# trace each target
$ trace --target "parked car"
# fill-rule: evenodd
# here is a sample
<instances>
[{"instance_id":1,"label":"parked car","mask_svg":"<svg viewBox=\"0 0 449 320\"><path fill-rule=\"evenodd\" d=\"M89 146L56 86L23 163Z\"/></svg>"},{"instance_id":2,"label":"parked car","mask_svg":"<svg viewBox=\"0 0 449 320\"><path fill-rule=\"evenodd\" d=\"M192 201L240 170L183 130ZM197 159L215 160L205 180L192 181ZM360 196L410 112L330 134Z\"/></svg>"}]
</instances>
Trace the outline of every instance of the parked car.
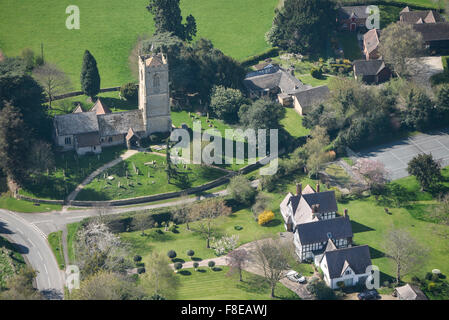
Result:
<instances>
[{"instance_id":1,"label":"parked car","mask_svg":"<svg viewBox=\"0 0 449 320\"><path fill-rule=\"evenodd\" d=\"M293 270L290 270L286 275L289 280L295 282L301 283L305 283L306 282L306 278L297 272Z\"/></svg>"},{"instance_id":2,"label":"parked car","mask_svg":"<svg viewBox=\"0 0 449 320\"><path fill-rule=\"evenodd\" d=\"M376 290L374 289L375 290L371 290L360 293L357 296L359 300L375 300L380 298L380 296Z\"/></svg>"}]
</instances>

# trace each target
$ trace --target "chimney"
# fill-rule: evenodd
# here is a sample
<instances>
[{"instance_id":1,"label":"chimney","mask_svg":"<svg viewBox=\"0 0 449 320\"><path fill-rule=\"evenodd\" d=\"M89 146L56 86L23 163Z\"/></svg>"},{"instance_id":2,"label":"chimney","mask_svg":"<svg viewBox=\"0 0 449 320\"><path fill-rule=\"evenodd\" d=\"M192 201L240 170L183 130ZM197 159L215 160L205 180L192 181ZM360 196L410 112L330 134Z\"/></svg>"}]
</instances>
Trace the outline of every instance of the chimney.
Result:
<instances>
[{"instance_id":1,"label":"chimney","mask_svg":"<svg viewBox=\"0 0 449 320\"><path fill-rule=\"evenodd\" d=\"M348 217L348 210L346 207L344 210L344 217Z\"/></svg>"},{"instance_id":2,"label":"chimney","mask_svg":"<svg viewBox=\"0 0 449 320\"><path fill-rule=\"evenodd\" d=\"M296 194L297 196L302 194L302 183L296 183Z\"/></svg>"},{"instance_id":3,"label":"chimney","mask_svg":"<svg viewBox=\"0 0 449 320\"><path fill-rule=\"evenodd\" d=\"M319 193L320 191L320 185L318 182L316 185L316 192Z\"/></svg>"}]
</instances>

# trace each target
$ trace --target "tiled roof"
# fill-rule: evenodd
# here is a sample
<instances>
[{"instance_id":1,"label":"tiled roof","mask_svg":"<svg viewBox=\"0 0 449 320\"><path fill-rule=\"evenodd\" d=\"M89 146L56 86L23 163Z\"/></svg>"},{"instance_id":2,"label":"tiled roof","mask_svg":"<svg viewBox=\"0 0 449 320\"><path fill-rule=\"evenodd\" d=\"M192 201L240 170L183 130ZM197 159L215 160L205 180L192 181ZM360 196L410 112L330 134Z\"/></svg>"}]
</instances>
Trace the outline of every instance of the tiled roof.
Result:
<instances>
[{"instance_id":1,"label":"tiled roof","mask_svg":"<svg viewBox=\"0 0 449 320\"><path fill-rule=\"evenodd\" d=\"M449 40L449 22L437 22L439 23L434 23L414 24L413 26L414 30L421 33L424 42L430 41L434 41Z\"/></svg>"},{"instance_id":2,"label":"tiled roof","mask_svg":"<svg viewBox=\"0 0 449 320\"><path fill-rule=\"evenodd\" d=\"M264 74L257 74L253 76L247 76L244 80L244 85L249 89L255 91L259 91L270 90L279 87L282 91L282 92L290 94L297 91L304 90L311 87L306 85L305 85L298 79L281 68L277 68L277 71Z\"/></svg>"},{"instance_id":3,"label":"tiled roof","mask_svg":"<svg viewBox=\"0 0 449 320\"><path fill-rule=\"evenodd\" d=\"M332 190L333 191L328 191L312 193L308 194L303 194L303 197L306 202L309 206L311 209L313 205L319 204L318 213L320 213L337 212L338 208L337 209L337 204L335 196L335 192Z\"/></svg>"},{"instance_id":4,"label":"tiled roof","mask_svg":"<svg viewBox=\"0 0 449 320\"><path fill-rule=\"evenodd\" d=\"M381 71L385 68L385 64L383 60L358 60L353 63L356 76L357 75L363 75L367 76L372 75L378 75L380 71Z\"/></svg>"},{"instance_id":5,"label":"tiled roof","mask_svg":"<svg viewBox=\"0 0 449 320\"><path fill-rule=\"evenodd\" d=\"M75 109L74 109L72 113L80 113L84 112L84 111L81 105L79 103Z\"/></svg>"},{"instance_id":6,"label":"tiled roof","mask_svg":"<svg viewBox=\"0 0 449 320\"><path fill-rule=\"evenodd\" d=\"M327 86L323 85L324 86L319 86L310 88L302 91L296 92L294 95L295 97L303 108L318 104L326 100L329 95L329 89Z\"/></svg>"},{"instance_id":7,"label":"tiled roof","mask_svg":"<svg viewBox=\"0 0 449 320\"><path fill-rule=\"evenodd\" d=\"M143 122L143 118L142 111L138 109L129 111L113 113L101 115L98 115L99 130L102 137L122 134L126 135L131 127L135 132L141 132L145 131L145 127Z\"/></svg>"},{"instance_id":8,"label":"tiled roof","mask_svg":"<svg viewBox=\"0 0 449 320\"><path fill-rule=\"evenodd\" d=\"M366 244L362 246L358 246L327 251L324 253L327 263L330 279L341 277L348 266L357 274L362 274L366 273L366 268L372 264L370 256L369 248Z\"/></svg>"},{"instance_id":9,"label":"tiled roof","mask_svg":"<svg viewBox=\"0 0 449 320\"><path fill-rule=\"evenodd\" d=\"M367 18L370 14L371 13L366 13L367 7L368 6L343 6L345 7L341 7L338 11L338 19L341 20L345 20L351 18L349 17L354 17L362 19Z\"/></svg>"},{"instance_id":10,"label":"tiled roof","mask_svg":"<svg viewBox=\"0 0 449 320\"><path fill-rule=\"evenodd\" d=\"M99 127L96 114L92 112L84 112L82 113L74 113L62 115L56 115L54 119L55 127L58 136L71 135L92 132L99 132Z\"/></svg>"},{"instance_id":11,"label":"tiled roof","mask_svg":"<svg viewBox=\"0 0 449 320\"><path fill-rule=\"evenodd\" d=\"M76 139L77 147L81 147L96 146L100 145L100 136L98 132L91 132L89 133L84 133L78 134L76 135Z\"/></svg>"},{"instance_id":12,"label":"tiled roof","mask_svg":"<svg viewBox=\"0 0 449 320\"><path fill-rule=\"evenodd\" d=\"M301 224L298 225L296 231L298 234L300 241L302 245L317 243L323 243L328 241L329 236L334 239L345 239L353 236L351 224L349 217L342 216L332 219L322 220Z\"/></svg>"},{"instance_id":13,"label":"tiled roof","mask_svg":"<svg viewBox=\"0 0 449 320\"><path fill-rule=\"evenodd\" d=\"M92 108L91 108L90 112L94 112L98 115L111 113L110 109L103 103L102 102L100 98L98 98L96 102Z\"/></svg>"},{"instance_id":14,"label":"tiled roof","mask_svg":"<svg viewBox=\"0 0 449 320\"><path fill-rule=\"evenodd\" d=\"M368 53L370 53L376 49L378 49L377 48L379 44L380 32L381 31L376 29L372 29L370 30L364 34L364 44L366 49Z\"/></svg>"},{"instance_id":15,"label":"tiled roof","mask_svg":"<svg viewBox=\"0 0 449 320\"><path fill-rule=\"evenodd\" d=\"M406 285L399 287L395 289L398 294L400 299L405 300L428 300L427 296L416 286L414 285L406 284Z\"/></svg>"},{"instance_id":16,"label":"tiled roof","mask_svg":"<svg viewBox=\"0 0 449 320\"><path fill-rule=\"evenodd\" d=\"M441 22L442 20L440 15L436 11L430 10L426 10L428 11L415 11L401 12L400 15L400 21L407 23L413 24L418 23L419 20L421 20L421 23L432 23Z\"/></svg>"}]
</instances>

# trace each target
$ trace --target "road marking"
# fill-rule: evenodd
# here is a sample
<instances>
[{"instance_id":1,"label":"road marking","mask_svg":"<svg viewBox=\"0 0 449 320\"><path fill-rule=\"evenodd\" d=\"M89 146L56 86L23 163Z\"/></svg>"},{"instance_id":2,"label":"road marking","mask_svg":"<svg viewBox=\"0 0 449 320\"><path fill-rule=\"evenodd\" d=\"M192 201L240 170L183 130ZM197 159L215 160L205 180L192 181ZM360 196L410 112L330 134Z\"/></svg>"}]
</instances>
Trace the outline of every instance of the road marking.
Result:
<instances>
[{"instance_id":1,"label":"road marking","mask_svg":"<svg viewBox=\"0 0 449 320\"><path fill-rule=\"evenodd\" d=\"M67 217L67 220L82 219L83 219L91 216L85 215L84 216L72 217Z\"/></svg>"},{"instance_id":2,"label":"road marking","mask_svg":"<svg viewBox=\"0 0 449 320\"><path fill-rule=\"evenodd\" d=\"M43 257L41 255L39 251L37 251L37 253L42 261L43 261Z\"/></svg>"},{"instance_id":3,"label":"road marking","mask_svg":"<svg viewBox=\"0 0 449 320\"><path fill-rule=\"evenodd\" d=\"M34 243L28 238L29 239L27 239L30 244L34 247L36 247Z\"/></svg>"},{"instance_id":4,"label":"road marking","mask_svg":"<svg viewBox=\"0 0 449 320\"><path fill-rule=\"evenodd\" d=\"M48 275L48 271L46 266L44 263L44 268L47 275Z\"/></svg>"}]
</instances>

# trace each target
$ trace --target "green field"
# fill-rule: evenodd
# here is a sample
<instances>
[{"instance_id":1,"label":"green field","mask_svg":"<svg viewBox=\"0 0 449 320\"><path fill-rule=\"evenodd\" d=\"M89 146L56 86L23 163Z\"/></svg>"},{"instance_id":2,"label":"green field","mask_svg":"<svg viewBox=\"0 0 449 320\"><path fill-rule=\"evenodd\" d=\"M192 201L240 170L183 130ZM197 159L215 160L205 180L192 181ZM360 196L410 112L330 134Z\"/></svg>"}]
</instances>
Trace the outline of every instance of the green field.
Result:
<instances>
[{"instance_id":1,"label":"green field","mask_svg":"<svg viewBox=\"0 0 449 320\"><path fill-rule=\"evenodd\" d=\"M216 257L213 250L206 248L206 241L200 234L187 230L185 225L181 224L178 228L178 233L166 232L160 235L147 230L146 236L142 236L140 231L121 233L120 235L121 239L129 243L132 249L132 254L138 254L144 257L148 255L154 250L165 254L172 249L176 251L178 261L191 261L190 257L185 253L190 249L195 251L195 258L204 259ZM267 226L259 226L253 217L252 213L248 210L244 209L236 212L230 216L217 218L215 229L216 235L239 235L239 245L259 239L267 234L275 234L284 230L280 214L277 214L275 219ZM243 229L238 231L233 228L240 225ZM193 223L189 225L193 230L196 224Z\"/></svg>"},{"instance_id":2,"label":"green field","mask_svg":"<svg viewBox=\"0 0 449 320\"><path fill-rule=\"evenodd\" d=\"M117 86L133 80L128 64L128 57L139 35L145 34L151 35L154 30L152 15L146 10L147 0L122 1L114 0L110 1L104 0L91 1L87 0L72 1L62 0L30 1L3 0L1 4L0 17L0 47L6 55L16 56L25 48L30 48L39 54L41 43L44 43L44 56L46 60L57 65L69 74L75 88L80 88L79 78L84 50L89 49L96 59L102 81L101 87ZM198 33L197 38L202 37L211 39L217 48L237 59L242 59L269 49L263 37L270 27L278 0L182 0L181 5L183 17L191 14L196 18ZM67 7L75 3L80 8L80 30L68 30L64 24L68 16L65 12Z\"/></svg>"},{"instance_id":3,"label":"green field","mask_svg":"<svg viewBox=\"0 0 449 320\"><path fill-rule=\"evenodd\" d=\"M180 271L177 275L179 278L179 287L177 291L177 299L182 300L270 300L270 286L263 277L243 271L243 282L239 282L238 275L227 276L228 267L218 267L213 270L203 266L196 271L193 269L185 269ZM300 299L297 295L278 282L275 292L276 299L287 300Z\"/></svg>"},{"instance_id":4,"label":"green field","mask_svg":"<svg viewBox=\"0 0 449 320\"><path fill-rule=\"evenodd\" d=\"M91 200L95 201L102 200L123 199L141 196L164 193L182 190L192 187L201 185L205 183L216 179L226 174L225 172L214 168L198 165L188 165L186 170L182 164L177 166L178 175L167 184L167 174L165 170L165 157L155 154L139 153L108 170L105 174L108 176L113 176L115 180L108 180L102 173L83 189L82 189L76 200ZM156 161L155 167L144 164ZM138 173L134 170L134 166L138 169Z\"/></svg>"},{"instance_id":5,"label":"green field","mask_svg":"<svg viewBox=\"0 0 449 320\"><path fill-rule=\"evenodd\" d=\"M22 256L13 245L4 238L0 236L0 291L5 284L6 278L17 272L18 269L25 266L25 262Z\"/></svg>"}]
</instances>

